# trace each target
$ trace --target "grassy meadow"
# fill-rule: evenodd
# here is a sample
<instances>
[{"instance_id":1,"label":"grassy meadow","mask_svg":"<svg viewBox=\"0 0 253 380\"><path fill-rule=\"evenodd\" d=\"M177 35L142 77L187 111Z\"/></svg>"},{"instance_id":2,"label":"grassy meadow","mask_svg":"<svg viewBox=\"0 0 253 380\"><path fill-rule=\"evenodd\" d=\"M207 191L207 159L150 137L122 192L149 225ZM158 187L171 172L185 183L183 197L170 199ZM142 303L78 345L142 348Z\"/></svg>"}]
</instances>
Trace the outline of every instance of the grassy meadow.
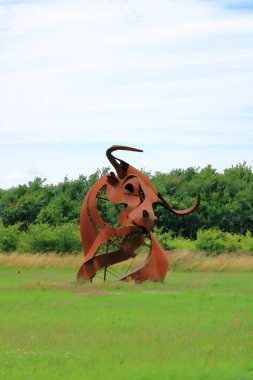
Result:
<instances>
[{"instance_id":1,"label":"grassy meadow","mask_svg":"<svg viewBox=\"0 0 253 380\"><path fill-rule=\"evenodd\" d=\"M195 264L187 273L180 265L180 260L185 263L185 257L178 258L177 263L168 274L164 283L146 283L139 285L129 282L88 283L78 284L75 280L76 271L80 263L80 257L73 257L74 261L63 264L57 268L56 258L45 256L48 261L39 265L31 264L26 256L22 267L21 262L9 265L0 256L0 379L16 380L31 379L74 379L97 380L101 379L116 380L185 380L251 380L253 376L253 275L251 271L231 272L225 268L223 272L209 272L207 267L201 272ZM4 258L15 259L13 254ZM188 262L193 263L193 258L188 258Z\"/></svg>"}]
</instances>

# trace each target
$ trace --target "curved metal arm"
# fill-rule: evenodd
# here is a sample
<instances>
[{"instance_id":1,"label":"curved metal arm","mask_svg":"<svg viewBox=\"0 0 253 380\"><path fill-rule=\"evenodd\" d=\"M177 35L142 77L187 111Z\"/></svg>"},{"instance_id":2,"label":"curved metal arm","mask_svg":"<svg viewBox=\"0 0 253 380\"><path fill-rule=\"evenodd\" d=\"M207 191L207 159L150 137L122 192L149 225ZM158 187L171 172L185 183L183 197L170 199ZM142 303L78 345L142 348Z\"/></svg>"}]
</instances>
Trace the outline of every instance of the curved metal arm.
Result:
<instances>
[{"instance_id":1,"label":"curved metal arm","mask_svg":"<svg viewBox=\"0 0 253 380\"><path fill-rule=\"evenodd\" d=\"M161 201L162 202L158 202L158 204L162 205L164 208L176 215L184 215L189 214L196 210L198 207L200 203L201 198L200 195L197 195L195 202L193 206L184 210L176 210L171 207L162 196L159 192L158 195L158 196Z\"/></svg>"},{"instance_id":2,"label":"curved metal arm","mask_svg":"<svg viewBox=\"0 0 253 380\"><path fill-rule=\"evenodd\" d=\"M124 161L113 156L112 153L113 152L117 150L121 150L139 152L143 152L143 150L138 149L126 146L116 145L114 145L106 150L106 155L108 159L115 169L119 178L122 179L125 177L129 164ZM118 160L119 162L116 161Z\"/></svg>"}]
</instances>

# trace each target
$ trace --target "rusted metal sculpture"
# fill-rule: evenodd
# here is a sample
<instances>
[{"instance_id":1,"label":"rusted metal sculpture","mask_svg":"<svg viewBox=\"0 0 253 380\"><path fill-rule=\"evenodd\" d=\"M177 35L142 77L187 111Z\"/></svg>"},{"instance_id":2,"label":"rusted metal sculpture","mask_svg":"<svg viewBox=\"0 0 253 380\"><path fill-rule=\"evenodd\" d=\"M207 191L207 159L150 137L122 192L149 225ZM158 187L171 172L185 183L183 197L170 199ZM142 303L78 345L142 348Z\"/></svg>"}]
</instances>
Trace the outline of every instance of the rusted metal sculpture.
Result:
<instances>
[{"instance_id":1,"label":"rusted metal sculpture","mask_svg":"<svg viewBox=\"0 0 253 380\"><path fill-rule=\"evenodd\" d=\"M137 249L143 245L146 237L150 239L151 244L149 253L143 264L137 268L119 276L119 280L125 280L130 278L140 283L146 280L157 281L164 281L168 268L168 257L156 239L153 230L157 219L154 212L157 205L161 205L166 209L176 215L186 215L196 210L200 202L200 196L198 195L193 206L185 210L175 210L169 205L144 174L124 161L113 156L113 151L120 150L142 152L141 150L125 146L111 146L106 153L108 159L115 169L117 174L111 173L100 178L91 188L84 199L80 219L80 226L84 255L84 261L79 270L76 278L92 281L93 277L102 270L104 271L103 278L106 279L107 272L112 265L135 257ZM119 226L112 226L106 223L102 218L98 208L100 198L105 199L120 208L118 218Z\"/></svg>"}]
</instances>

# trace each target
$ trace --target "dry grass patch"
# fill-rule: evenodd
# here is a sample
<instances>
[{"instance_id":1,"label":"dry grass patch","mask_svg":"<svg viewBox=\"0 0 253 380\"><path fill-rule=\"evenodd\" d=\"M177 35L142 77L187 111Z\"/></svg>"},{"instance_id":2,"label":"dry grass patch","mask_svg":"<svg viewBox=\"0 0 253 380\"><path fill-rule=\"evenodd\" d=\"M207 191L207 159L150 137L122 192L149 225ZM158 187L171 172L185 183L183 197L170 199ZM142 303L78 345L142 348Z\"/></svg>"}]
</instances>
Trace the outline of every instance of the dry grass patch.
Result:
<instances>
[{"instance_id":1,"label":"dry grass patch","mask_svg":"<svg viewBox=\"0 0 253 380\"><path fill-rule=\"evenodd\" d=\"M172 271L192 271L215 272L231 271L232 272L246 272L253 271L253 256L249 256L245 254L232 253L219 255L214 257L209 257L202 253L199 253L187 251L171 251L168 253L171 272ZM11 254L0 254L0 267L5 268L30 269L42 268L53 269L69 269L78 270L83 260L83 255L61 255L53 253L43 254L23 254L13 253ZM133 269L142 264L145 260L147 256L144 252L135 259L131 268ZM115 265L114 267L120 269L124 270L128 267L131 260L129 260Z\"/></svg>"},{"instance_id":2,"label":"dry grass patch","mask_svg":"<svg viewBox=\"0 0 253 380\"><path fill-rule=\"evenodd\" d=\"M244 254L235 253L223 254L213 257L209 257L202 253L195 253L187 251L181 251L179 252L173 252L169 254L170 267L172 271L189 271L212 272L246 272L253 271L253 257L248 255Z\"/></svg>"},{"instance_id":3,"label":"dry grass patch","mask_svg":"<svg viewBox=\"0 0 253 380\"><path fill-rule=\"evenodd\" d=\"M53 253L45 254L23 254L13 253L11 254L0 254L0 267L8 268L27 269L43 268L60 269L78 269L82 263L83 257L82 255L58 255Z\"/></svg>"}]
</instances>

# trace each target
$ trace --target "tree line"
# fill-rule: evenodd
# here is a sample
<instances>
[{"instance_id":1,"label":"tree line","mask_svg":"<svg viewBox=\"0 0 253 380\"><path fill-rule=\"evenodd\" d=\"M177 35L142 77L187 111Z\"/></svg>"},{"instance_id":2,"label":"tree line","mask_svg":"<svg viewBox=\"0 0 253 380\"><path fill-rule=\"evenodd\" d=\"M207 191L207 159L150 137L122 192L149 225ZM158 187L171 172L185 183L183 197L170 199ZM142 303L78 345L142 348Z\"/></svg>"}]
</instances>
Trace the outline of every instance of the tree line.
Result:
<instances>
[{"instance_id":1,"label":"tree line","mask_svg":"<svg viewBox=\"0 0 253 380\"><path fill-rule=\"evenodd\" d=\"M174 169L167 173L158 172L154 173L145 173L157 189L172 207L178 209L185 209L192 205L197 194L201 194L201 202L198 210L190 215L176 216L160 207L157 208L156 213L158 217L157 227L160 233L169 233L173 236L179 236L190 239L195 239L199 230L212 229L214 228L234 234L240 234L253 233L253 175L252 168L245 163L243 163L224 170L221 174L210 165L203 168L190 167L186 169ZM3 228L13 226L23 232L40 225L47 225L53 228L67 224L78 225L82 203L87 192L97 179L109 172L110 168L106 167L88 176L80 175L76 180L71 180L65 177L63 181L57 184L47 184L46 179L36 178L28 183L7 189L0 189L0 223ZM107 203L100 206L100 211L103 217L107 221L116 217L116 211L113 205Z\"/></svg>"}]
</instances>

